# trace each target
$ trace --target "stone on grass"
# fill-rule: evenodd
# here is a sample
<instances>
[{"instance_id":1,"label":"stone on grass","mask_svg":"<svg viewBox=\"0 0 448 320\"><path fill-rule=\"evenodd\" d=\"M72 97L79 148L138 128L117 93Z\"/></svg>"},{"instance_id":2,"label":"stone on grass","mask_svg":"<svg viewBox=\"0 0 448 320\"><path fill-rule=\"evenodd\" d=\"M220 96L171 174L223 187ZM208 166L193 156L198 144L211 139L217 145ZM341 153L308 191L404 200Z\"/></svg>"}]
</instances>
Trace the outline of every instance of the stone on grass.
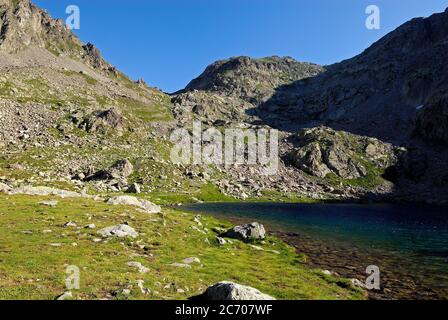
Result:
<instances>
[{"instance_id":1,"label":"stone on grass","mask_svg":"<svg viewBox=\"0 0 448 320\"><path fill-rule=\"evenodd\" d=\"M128 187L126 191L128 193L132 193L139 194L141 193L141 189L139 185L140 184L134 183L132 184Z\"/></svg>"},{"instance_id":2,"label":"stone on grass","mask_svg":"<svg viewBox=\"0 0 448 320\"><path fill-rule=\"evenodd\" d=\"M0 182L0 192L7 192L11 190L11 186L10 188L9 186L5 184Z\"/></svg>"},{"instance_id":3,"label":"stone on grass","mask_svg":"<svg viewBox=\"0 0 448 320\"><path fill-rule=\"evenodd\" d=\"M188 264L194 264L192 263L200 264L201 262L199 258L195 257L190 257L185 259L184 258L183 263Z\"/></svg>"},{"instance_id":4,"label":"stone on grass","mask_svg":"<svg viewBox=\"0 0 448 320\"><path fill-rule=\"evenodd\" d=\"M35 187L31 186L23 186L21 187L10 190L10 194L20 194L40 196L57 196L63 198L71 198L90 197L73 191L62 190L48 187L39 186Z\"/></svg>"},{"instance_id":5,"label":"stone on grass","mask_svg":"<svg viewBox=\"0 0 448 320\"><path fill-rule=\"evenodd\" d=\"M131 196L117 196L109 199L107 203L109 204L116 205L128 205L137 207L142 209L149 213L160 213L162 209L158 206L149 201L143 199L139 199L135 197Z\"/></svg>"},{"instance_id":6,"label":"stone on grass","mask_svg":"<svg viewBox=\"0 0 448 320\"><path fill-rule=\"evenodd\" d=\"M58 203L58 201L54 200L51 200L47 201L42 201L37 204L51 207L56 207Z\"/></svg>"},{"instance_id":7,"label":"stone on grass","mask_svg":"<svg viewBox=\"0 0 448 320\"><path fill-rule=\"evenodd\" d=\"M226 244L227 242L224 238L218 237L216 237L216 239L219 245L221 245L221 246Z\"/></svg>"},{"instance_id":8,"label":"stone on grass","mask_svg":"<svg viewBox=\"0 0 448 320\"><path fill-rule=\"evenodd\" d=\"M174 263L169 266L171 266L181 268L191 268L191 265L183 263Z\"/></svg>"},{"instance_id":9,"label":"stone on grass","mask_svg":"<svg viewBox=\"0 0 448 320\"><path fill-rule=\"evenodd\" d=\"M252 222L254 223L247 224L240 226L236 226L228 230L223 236L225 237L237 239L246 242L257 240L261 240L265 238L266 232L263 225L257 222Z\"/></svg>"},{"instance_id":10,"label":"stone on grass","mask_svg":"<svg viewBox=\"0 0 448 320\"><path fill-rule=\"evenodd\" d=\"M204 294L203 297L208 300L219 300L223 301L242 300L275 300L275 298L263 293L256 289L251 287L229 282L223 281L225 282L220 282L214 285L209 287Z\"/></svg>"},{"instance_id":11,"label":"stone on grass","mask_svg":"<svg viewBox=\"0 0 448 320\"><path fill-rule=\"evenodd\" d=\"M117 237L122 238L129 237L134 238L138 237L138 233L133 228L126 224L120 224L118 225L112 226L104 228L98 231L98 235L99 234L103 237Z\"/></svg>"},{"instance_id":12,"label":"stone on grass","mask_svg":"<svg viewBox=\"0 0 448 320\"><path fill-rule=\"evenodd\" d=\"M145 274L145 273L149 272L149 268L148 268L144 266L139 262L132 261L127 263L128 266L133 267L138 269L139 273Z\"/></svg>"},{"instance_id":13,"label":"stone on grass","mask_svg":"<svg viewBox=\"0 0 448 320\"><path fill-rule=\"evenodd\" d=\"M73 297L72 292L70 291L66 291L68 292L65 292L57 297L56 296L56 300L65 300L72 299Z\"/></svg>"}]
</instances>

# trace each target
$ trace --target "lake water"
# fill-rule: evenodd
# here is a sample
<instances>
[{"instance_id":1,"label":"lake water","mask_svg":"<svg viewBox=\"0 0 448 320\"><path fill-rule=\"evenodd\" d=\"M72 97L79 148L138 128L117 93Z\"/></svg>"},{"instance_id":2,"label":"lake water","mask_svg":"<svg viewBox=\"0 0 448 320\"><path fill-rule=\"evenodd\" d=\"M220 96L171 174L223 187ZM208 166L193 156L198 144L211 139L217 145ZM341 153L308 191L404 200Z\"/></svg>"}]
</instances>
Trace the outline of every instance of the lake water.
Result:
<instances>
[{"instance_id":1,"label":"lake water","mask_svg":"<svg viewBox=\"0 0 448 320\"><path fill-rule=\"evenodd\" d=\"M390 280L392 290L419 290L420 286L435 290L438 298L448 298L448 211L446 207L420 205L362 204L294 204L272 203L209 203L188 205L183 208L187 210L243 222L258 221L264 223L270 232L296 233L330 245L329 253L339 252L356 252L357 256L371 256L369 262L380 260L375 264L383 266ZM350 256L338 254L334 259L344 259L350 263ZM399 289L400 282L406 282L405 289ZM324 265L331 267L331 263L326 260ZM311 251L306 254L318 254ZM315 261L319 265L319 258Z\"/></svg>"}]
</instances>

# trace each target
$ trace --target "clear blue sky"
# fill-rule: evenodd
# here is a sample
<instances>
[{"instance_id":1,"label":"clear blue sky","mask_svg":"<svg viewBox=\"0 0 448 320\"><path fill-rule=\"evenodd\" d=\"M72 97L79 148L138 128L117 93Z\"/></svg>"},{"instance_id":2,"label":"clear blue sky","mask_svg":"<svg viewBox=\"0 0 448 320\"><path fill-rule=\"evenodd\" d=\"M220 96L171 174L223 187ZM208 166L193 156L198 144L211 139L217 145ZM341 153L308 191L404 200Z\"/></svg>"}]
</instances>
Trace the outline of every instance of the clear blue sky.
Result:
<instances>
[{"instance_id":1,"label":"clear blue sky","mask_svg":"<svg viewBox=\"0 0 448 320\"><path fill-rule=\"evenodd\" d=\"M68 4L77 4L81 11L81 29L76 32L84 42L92 42L100 49L107 60L134 79L143 77L149 85L158 87L165 91L170 92L183 88L189 81L200 74L207 65L219 59L242 55L261 57L274 55L291 56L301 61L329 64L354 56L362 51L375 41L411 18L425 16L442 11L448 6L448 0L243 0L33 0L34 3L48 10L55 17L66 19L65 9ZM381 30L369 30L365 28L365 8L373 3L381 9Z\"/></svg>"}]
</instances>

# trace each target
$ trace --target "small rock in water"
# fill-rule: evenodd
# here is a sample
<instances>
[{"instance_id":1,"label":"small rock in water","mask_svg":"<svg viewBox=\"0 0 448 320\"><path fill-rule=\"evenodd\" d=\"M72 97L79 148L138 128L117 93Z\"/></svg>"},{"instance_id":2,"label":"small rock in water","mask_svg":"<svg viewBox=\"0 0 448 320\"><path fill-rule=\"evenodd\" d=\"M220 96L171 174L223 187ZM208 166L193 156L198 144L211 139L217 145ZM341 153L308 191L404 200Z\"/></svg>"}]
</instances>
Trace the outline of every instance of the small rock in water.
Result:
<instances>
[{"instance_id":1,"label":"small rock in water","mask_svg":"<svg viewBox=\"0 0 448 320\"><path fill-rule=\"evenodd\" d=\"M364 283L361 281L357 279L353 278L354 279L350 279L351 282L353 286L365 289L366 287L365 283Z\"/></svg>"}]
</instances>

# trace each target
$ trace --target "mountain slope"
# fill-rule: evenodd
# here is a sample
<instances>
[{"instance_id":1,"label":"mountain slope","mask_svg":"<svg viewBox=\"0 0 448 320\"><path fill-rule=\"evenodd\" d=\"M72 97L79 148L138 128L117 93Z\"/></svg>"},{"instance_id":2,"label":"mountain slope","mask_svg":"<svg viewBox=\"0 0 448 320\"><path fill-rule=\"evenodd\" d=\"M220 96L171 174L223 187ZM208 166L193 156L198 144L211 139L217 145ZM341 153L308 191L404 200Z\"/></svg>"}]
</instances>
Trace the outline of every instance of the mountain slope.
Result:
<instances>
[{"instance_id":1,"label":"mountain slope","mask_svg":"<svg viewBox=\"0 0 448 320\"><path fill-rule=\"evenodd\" d=\"M213 120L228 121L246 119L247 111L256 107L261 103L270 99L278 87L302 79L314 76L322 72L323 68L315 64L299 62L289 57L274 57L255 59L247 57L236 57L216 62L207 67L201 75L189 83L184 90L174 94L173 102L175 114L180 121L184 122L188 119L197 118L207 121Z\"/></svg>"},{"instance_id":2,"label":"mountain slope","mask_svg":"<svg viewBox=\"0 0 448 320\"><path fill-rule=\"evenodd\" d=\"M397 143L407 139L414 131L416 117L425 105L448 90L447 81L448 68L446 62L448 58L448 12L435 14L428 18L419 18L411 20L386 36L356 57L327 67L327 71L316 77L279 88L273 98L260 109L260 116L267 119L275 112L276 117L272 124L280 126L289 122L305 123L316 120L336 128L340 128L357 133L373 136Z\"/></svg>"}]
</instances>

